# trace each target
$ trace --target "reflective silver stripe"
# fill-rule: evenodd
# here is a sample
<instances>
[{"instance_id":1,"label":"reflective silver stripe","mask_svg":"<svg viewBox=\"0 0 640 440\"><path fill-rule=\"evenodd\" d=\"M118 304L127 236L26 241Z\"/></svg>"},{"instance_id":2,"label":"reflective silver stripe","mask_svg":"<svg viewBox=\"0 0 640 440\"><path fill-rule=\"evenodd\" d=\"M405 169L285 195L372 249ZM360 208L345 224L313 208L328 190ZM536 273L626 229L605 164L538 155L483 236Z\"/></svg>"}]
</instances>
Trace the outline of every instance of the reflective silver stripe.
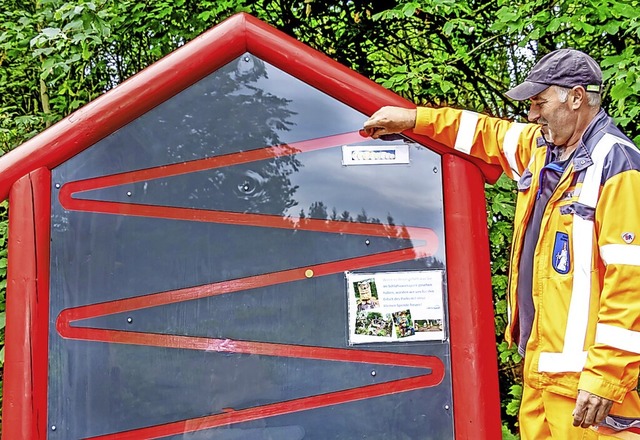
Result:
<instances>
[{"instance_id":1,"label":"reflective silver stripe","mask_svg":"<svg viewBox=\"0 0 640 440\"><path fill-rule=\"evenodd\" d=\"M478 113L464 110L461 114L459 127L454 147L454 149L470 155L479 115Z\"/></svg>"},{"instance_id":2,"label":"reflective silver stripe","mask_svg":"<svg viewBox=\"0 0 640 440\"><path fill-rule=\"evenodd\" d=\"M586 350L575 353L557 353L541 352L539 359L539 371L550 372L554 373L561 372L581 372L586 362L587 354Z\"/></svg>"},{"instance_id":3,"label":"reflective silver stripe","mask_svg":"<svg viewBox=\"0 0 640 440\"><path fill-rule=\"evenodd\" d=\"M640 354L640 332L630 330L607 324L597 324L596 329L596 343L604 344L616 348L638 354Z\"/></svg>"},{"instance_id":4,"label":"reflective silver stripe","mask_svg":"<svg viewBox=\"0 0 640 440\"><path fill-rule=\"evenodd\" d=\"M611 134L607 134L604 136L608 136L611 140L612 143L616 143L630 147L632 147L632 151L637 152L638 150L636 146L632 143L626 140Z\"/></svg>"},{"instance_id":5,"label":"reflective silver stripe","mask_svg":"<svg viewBox=\"0 0 640 440\"><path fill-rule=\"evenodd\" d=\"M591 155L591 157L594 163L586 170L585 177L582 187L579 202L595 209L597 203L602 177L602 171L604 164L604 159L608 154L613 146L619 139L609 134L605 134L595 147Z\"/></svg>"},{"instance_id":6,"label":"reflective silver stripe","mask_svg":"<svg viewBox=\"0 0 640 440\"><path fill-rule=\"evenodd\" d=\"M567 318L567 328L564 335L564 353L575 353L584 350L584 341L587 334L587 325L589 321L589 298L591 294L591 256L593 249L593 222L574 215L573 220L573 288L571 292L571 302L569 306L569 314Z\"/></svg>"},{"instance_id":7,"label":"reflective silver stripe","mask_svg":"<svg viewBox=\"0 0 640 440\"><path fill-rule=\"evenodd\" d=\"M519 137L521 133L526 126L524 123L512 123L505 135L502 148L509 165L512 172L512 179L516 181L520 180L520 172L518 168L518 164L516 158Z\"/></svg>"},{"instance_id":8,"label":"reflective silver stripe","mask_svg":"<svg viewBox=\"0 0 640 440\"><path fill-rule=\"evenodd\" d=\"M586 356L584 349L588 324L591 289L591 269L593 246L593 222L574 215L572 236L573 264L573 284L562 353L541 353L539 365L539 371L553 372L572 371L580 371L583 367ZM586 171L578 202L591 207L595 208L599 196L604 160L618 138L605 134L601 140L597 143L591 155L593 163ZM577 369L577 360L583 358L582 365Z\"/></svg>"},{"instance_id":9,"label":"reflective silver stripe","mask_svg":"<svg viewBox=\"0 0 640 440\"><path fill-rule=\"evenodd\" d=\"M610 244L608 245L604 245L600 247L600 255L605 265L614 264L640 266L640 245L620 244Z\"/></svg>"},{"instance_id":10,"label":"reflective silver stripe","mask_svg":"<svg viewBox=\"0 0 640 440\"><path fill-rule=\"evenodd\" d=\"M573 267L573 283L563 349L563 353L583 352L588 323L591 288L591 266L593 246L593 222L574 215L573 224L573 241L572 245L574 262Z\"/></svg>"},{"instance_id":11,"label":"reflective silver stripe","mask_svg":"<svg viewBox=\"0 0 640 440\"><path fill-rule=\"evenodd\" d=\"M572 238L573 253L574 261L572 294L567 321L563 352L581 352L584 348L589 316L589 309L591 289L591 271L593 250L593 222L574 215ZM605 135L595 147L591 155L593 163L586 171L578 202L595 209L599 195L605 158L613 146L613 140Z\"/></svg>"}]
</instances>

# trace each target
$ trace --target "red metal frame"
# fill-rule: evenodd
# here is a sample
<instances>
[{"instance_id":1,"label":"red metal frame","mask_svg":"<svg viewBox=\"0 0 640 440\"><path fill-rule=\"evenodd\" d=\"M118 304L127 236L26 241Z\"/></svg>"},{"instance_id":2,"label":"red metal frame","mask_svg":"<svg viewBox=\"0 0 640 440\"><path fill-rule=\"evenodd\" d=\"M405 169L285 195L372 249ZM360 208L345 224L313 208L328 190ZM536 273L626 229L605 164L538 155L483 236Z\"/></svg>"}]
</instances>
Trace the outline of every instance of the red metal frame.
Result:
<instances>
[{"instance_id":1,"label":"red metal frame","mask_svg":"<svg viewBox=\"0 0 640 440\"><path fill-rule=\"evenodd\" d=\"M449 312L451 341L451 364L453 384L454 420L456 439L484 439L489 440L501 438L499 383L494 331L492 289L490 271L490 256L483 177L476 166L454 155L442 155L445 228L445 238L447 258Z\"/></svg>"},{"instance_id":2,"label":"red metal frame","mask_svg":"<svg viewBox=\"0 0 640 440\"><path fill-rule=\"evenodd\" d=\"M46 439L48 302L49 260L50 177L48 171L201 79L243 53L248 51L365 114L370 114L382 105L413 106L409 102L252 17L239 13L128 80L0 159L0 199L5 199L11 189L10 254L8 285L3 439ZM409 133L409 137L443 155L443 170L452 364L453 402L456 439L500 439L500 418L487 234L485 216L484 181L497 180L500 170L473 159L461 159L453 152L429 139ZM69 209L104 210L122 215L149 215L153 207L82 205L95 202L71 198L72 186L67 186L61 194ZM282 220L263 216L244 219L276 228ZM61 315L58 325L60 331L86 331L70 325L70 315ZM235 412L226 419L222 416L206 421L214 424L243 417L256 417L251 413L239 414ZM362 398L362 391L346 390L347 396L332 396L325 404L335 404L331 399ZM217 212L200 221L231 221L228 213ZM369 226L355 224L351 233L376 234ZM166 211L156 215L180 217L186 212ZM99 178L81 185L108 186ZM250 350L269 350L273 347L253 345L244 348ZM275 405L263 410L276 414L285 409ZM323 356L340 358L348 353L328 352ZM311 230L325 230L326 226L309 222ZM103 179L130 179L132 174ZM323 402L298 402L311 407ZM430 387L424 382L405 386ZM204 341L189 341L196 346ZM181 164L172 169L177 172Z\"/></svg>"},{"instance_id":3,"label":"red metal frame","mask_svg":"<svg viewBox=\"0 0 640 440\"><path fill-rule=\"evenodd\" d=\"M40 168L17 181L11 190L9 218L10 228L8 252L11 256L7 277L6 323L2 439L44 439L46 434L47 386L48 360L48 324L49 264L50 174L48 169Z\"/></svg>"}]
</instances>

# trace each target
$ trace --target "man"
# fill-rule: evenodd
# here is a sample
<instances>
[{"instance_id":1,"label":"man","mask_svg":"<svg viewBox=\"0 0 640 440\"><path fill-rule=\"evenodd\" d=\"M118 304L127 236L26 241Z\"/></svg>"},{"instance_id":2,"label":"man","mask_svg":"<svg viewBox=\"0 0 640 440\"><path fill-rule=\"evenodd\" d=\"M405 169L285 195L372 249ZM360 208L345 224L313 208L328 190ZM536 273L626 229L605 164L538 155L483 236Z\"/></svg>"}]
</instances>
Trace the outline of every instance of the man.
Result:
<instances>
[{"instance_id":1,"label":"man","mask_svg":"<svg viewBox=\"0 0 640 440\"><path fill-rule=\"evenodd\" d=\"M572 49L561 49L546 55L534 67L524 82L506 93L510 99L531 101L528 118L531 124L514 123L471 112L452 109L383 107L364 123L364 130L374 138L411 129L416 133L428 136L449 147L501 166L506 174L519 183L512 250L509 295L510 324L505 335L509 343L515 342L524 358L524 386L519 419L522 440L614 438L588 428L615 421L628 425L640 416L640 400L636 391L640 362L640 179L640 152L600 108L602 74L598 64L588 55ZM629 435L633 428L619 435Z\"/></svg>"}]
</instances>

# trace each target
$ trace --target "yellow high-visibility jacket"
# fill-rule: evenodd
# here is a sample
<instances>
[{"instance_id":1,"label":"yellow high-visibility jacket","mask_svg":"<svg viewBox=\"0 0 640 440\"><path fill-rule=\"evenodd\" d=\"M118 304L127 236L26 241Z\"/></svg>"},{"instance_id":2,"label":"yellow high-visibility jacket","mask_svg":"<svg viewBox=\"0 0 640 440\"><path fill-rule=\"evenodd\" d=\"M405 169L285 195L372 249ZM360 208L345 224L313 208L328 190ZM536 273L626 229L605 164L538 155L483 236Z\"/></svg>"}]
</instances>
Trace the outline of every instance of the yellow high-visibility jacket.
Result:
<instances>
[{"instance_id":1,"label":"yellow high-visibility jacket","mask_svg":"<svg viewBox=\"0 0 640 440\"><path fill-rule=\"evenodd\" d=\"M531 334L526 349L524 378L529 385L572 397L581 389L614 401L611 414L636 418L640 417L640 402L636 390L640 365L640 151L615 126L602 109L588 127L575 154L563 174L543 213L533 264L533 302L536 309ZM519 183L510 266L508 343L517 337L517 294L519 262L525 230L534 205L541 170L545 163L548 148L536 124L515 123L471 112L452 109L418 108L415 132L429 137L451 148L501 166L506 174ZM557 237L565 237L561 244Z\"/></svg>"}]
</instances>

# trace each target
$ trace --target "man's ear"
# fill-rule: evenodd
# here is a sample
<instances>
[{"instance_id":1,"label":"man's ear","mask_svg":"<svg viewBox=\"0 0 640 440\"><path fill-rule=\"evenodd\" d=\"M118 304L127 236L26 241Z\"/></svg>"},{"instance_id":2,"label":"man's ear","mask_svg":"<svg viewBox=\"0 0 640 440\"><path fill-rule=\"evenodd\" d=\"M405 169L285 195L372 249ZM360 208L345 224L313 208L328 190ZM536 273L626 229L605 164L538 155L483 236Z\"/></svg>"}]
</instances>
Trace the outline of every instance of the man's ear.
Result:
<instances>
[{"instance_id":1,"label":"man's ear","mask_svg":"<svg viewBox=\"0 0 640 440\"><path fill-rule=\"evenodd\" d=\"M587 102L587 93L584 87L580 86L574 86L571 91L569 99L569 102L573 110L578 110L581 106Z\"/></svg>"}]
</instances>

